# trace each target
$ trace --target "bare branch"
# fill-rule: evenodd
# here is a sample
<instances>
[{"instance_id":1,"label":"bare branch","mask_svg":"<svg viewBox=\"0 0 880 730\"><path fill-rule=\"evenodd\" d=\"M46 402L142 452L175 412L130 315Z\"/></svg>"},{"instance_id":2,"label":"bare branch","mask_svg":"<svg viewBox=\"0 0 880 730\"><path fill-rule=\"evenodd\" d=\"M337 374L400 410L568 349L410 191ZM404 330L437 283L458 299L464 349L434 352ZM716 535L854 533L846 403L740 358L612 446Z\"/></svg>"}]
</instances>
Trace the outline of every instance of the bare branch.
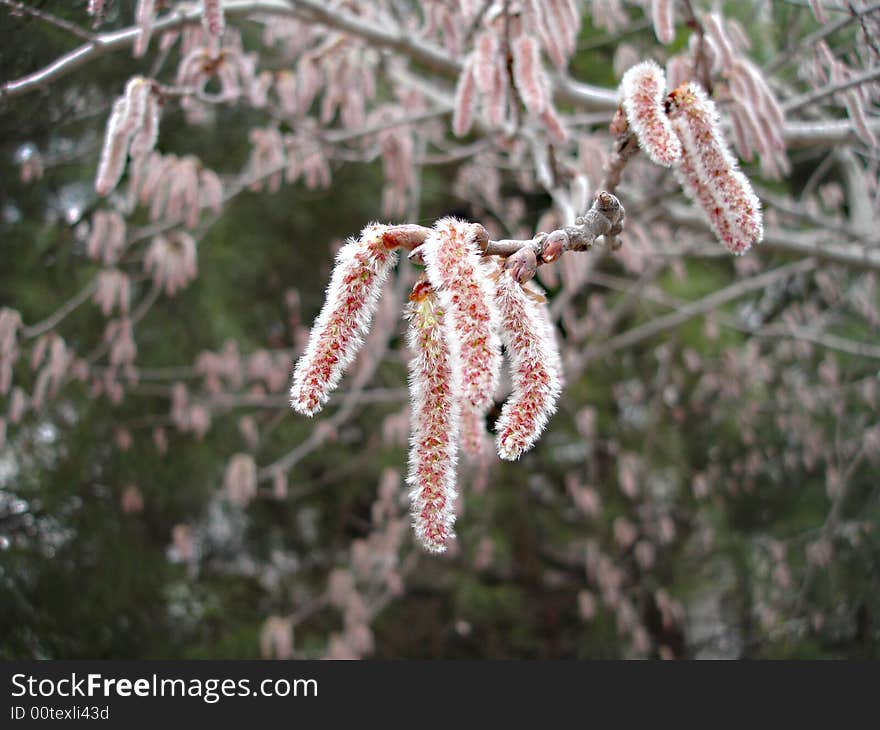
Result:
<instances>
[{"instance_id":1,"label":"bare branch","mask_svg":"<svg viewBox=\"0 0 880 730\"><path fill-rule=\"evenodd\" d=\"M620 334L603 343L589 347L575 357L573 364L578 371L592 361L651 338L664 331L675 328L692 318L712 311L751 292L763 289L771 283L810 270L816 266L816 259L808 258L776 268L753 277L735 283L694 302L690 302L676 311L657 318Z\"/></svg>"},{"instance_id":2,"label":"bare branch","mask_svg":"<svg viewBox=\"0 0 880 730\"><path fill-rule=\"evenodd\" d=\"M790 99L783 104L783 110L787 113L797 110L838 93L859 85L873 81L880 78L880 65L836 83L832 83L797 97Z\"/></svg>"},{"instance_id":3,"label":"bare branch","mask_svg":"<svg viewBox=\"0 0 880 730\"><path fill-rule=\"evenodd\" d=\"M763 242L757 247L757 251L768 249L815 257L819 259L842 264L852 268L880 270L880 248L874 240L871 245L864 245L843 240L830 240L827 232L794 231L775 227L769 227L765 229ZM666 214L673 220L680 223L686 223L704 228L705 224L699 212L688 207L673 203L668 203L665 209Z\"/></svg>"},{"instance_id":4,"label":"bare branch","mask_svg":"<svg viewBox=\"0 0 880 730\"><path fill-rule=\"evenodd\" d=\"M22 327L21 332L23 337L28 338L34 338L52 329L87 300L95 291L97 284L97 279L95 278L85 287L65 303L49 316L33 325Z\"/></svg>"},{"instance_id":5,"label":"bare branch","mask_svg":"<svg viewBox=\"0 0 880 730\"><path fill-rule=\"evenodd\" d=\"M93 34L75 24L42 10L24 4L13 0L0 0L0 3L12 9L13 14L26 14L39 19L53 26L61 29L83 40L91 42L94 38Z\"/></svg>"}]
</instances>

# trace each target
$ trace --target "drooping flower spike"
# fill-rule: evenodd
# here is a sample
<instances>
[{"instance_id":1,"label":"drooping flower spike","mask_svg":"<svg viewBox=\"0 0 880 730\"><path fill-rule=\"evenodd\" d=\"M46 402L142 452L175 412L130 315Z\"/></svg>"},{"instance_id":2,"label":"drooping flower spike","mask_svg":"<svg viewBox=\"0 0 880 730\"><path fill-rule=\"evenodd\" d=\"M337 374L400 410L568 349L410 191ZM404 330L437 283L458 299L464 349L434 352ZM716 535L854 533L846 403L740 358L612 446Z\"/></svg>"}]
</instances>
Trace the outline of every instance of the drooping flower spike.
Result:
<instances>
[{"instance_id":1,"label":"drooping flower spike","mask_svg":"<svg viewBox=\"0 0 880 730\"><path fill-rule=\"evenodd\" d=\"M658 40L665 45L671 44L675 37L675 4L674 0L651 0L650 12L655 33Z\"/></svg>"},{"instance_id":2,"label":"drooping flower spike","mask_svg":"<svg viewBox=\"0 0 880 730\"><path fill-rule=\"evenodd\" d=\"M527 109L536 116L540 116L547 109L550 97L548 89L548 83L541 65L540 48L536 40L531 36L523 34L514 41L512 45L513 77L516 88Z\"/></svg>"},{"instance_id":3,"label":"drooping flower spike","mask_svg":"<svg viewBox=\"0 0 880 730\"><path fill-rule=\"evenodd\" d=\"M716 107L700 87L692 83L686 83L669 94L671 123L682 144L682 155L676 168L677 177L687 195L702 208L715 235L733 254L740 255L763 238L763 230L760 203L749 182L739 169L722 136Z\"/></svg>"},{"instance_id":4,"label":"drooping flower spike","mask_svg":"<svg viewBox=\"0 0 880 730\"><path fill-rule=\"evenodd\" d=\"M203 11L202 24L208 36L214 43L218 44L225 27L225 20L222 0L203 0Z\"/></svg>"},{"instance_id":5,"label":"drooping flower spike","mask_svg":"<svg viewBox=\"0 0 880 730\"><path fill-rule=\"evenodd\" d=\"M461 74L457 83L455 95L452 129L455 135L461 137L467 134L472 126L476 109L477 93L475 77L473 67L469 64Z\"/></svg>"},{"instance_id":6,"label":"drooping flower spike","mask_svg":"<svg viewBox=\"0 0 880 730\"><path fill-rule=\"evenodd\" d=\"M443 552L454 535L455 478L459 432L461 375L459 368L458 336L447 320L448 314L430 283L422 277L414 286L405 315L408 320L408 343L413 356L409 366L409 384L411 400L411 434L407 483L410 487L411 510L416 537L429 552Z\"/></svg>"},{"instance_id":7,"label":"drooping flower spike","mask_svg":"<svg viewBox=\"0 0 880 730\"><path fill-rule=\"evenodd\" d=\"M635 133L641 147L656 164L668 167L672 166L681 156L681 145L665 112L666 83L664 71L654 61L645 61L634 66L625 73L621 82L622 96L622 103L629 125Z\"/></svg>"},{"instance_id":8,"label":"drooping flower spike","mask_svg":"<svg viewBox=\"0 0 880 730\"><path fill-rule=\"evenodd\" d=\"M153 82L141 76L135 76L128 81L124 94L115 101L106 129L104 143L96 175L95 188L98 194L104 196L109 194L116 186L123 173L129 153L133 156L143 156L149 153L155 144L158 131L158 121L159 107L153 95Z\"/></svg>"},{"instance_id":9,"label":"drooping flower spike","mask_svg":"<svg viewBox=\"0 0 880 730\"><path fill-rule=\"evenodd\" d=\"M583 245L575 233L559 231L532 241L491 241L484 227L447 217L429 228L413 224L368 226L357 241L351 240L339 253L325 304L312 330L310 341L295 370L290 402L298 412L310 415L320 409L365 336L384 277L394 263L396 248L407 249L410 262L427 267L413 288L405 313L410 360L411 432L408 475L414 531L419 542L429 552L444 552L453 536L456 470L459 447L479 464L484 464L489 438L484 422L497 385L501 339L507 348L513 389L495 426L497 450L502 459L515 460L534 445L556 407L562 386L562 364L544 294L530 284L540 264L556 260L566 246L572 251ZM612 194L600 193L580 224L589 235L620 231L623 208Z\"/></svg>"},{"instance_id":10,"label":"drooping flower spike","mask_svg":"<svg viewBox=\"0 0 880 730\"><path fill-rule=\"evenodd\" d=\"M525 288L516 277L517 266L513 266L500 271L496 279L495 300L501 316L501 335L509 356L512 391L496 424L496 443L499 456L506 460L515 460L534 445L555 410L562 386L562 373L561 362L551 322L541 293L531 288Z\"/></svg>"},{"instance_id":11,"label":"drooping flower spike","mask_svg":"<svg viewBox=\"0 0 880 730\"><path fill-rule=\"evenodd\" d=\"M292 407L301 414L311 416L320 411L361 346L377 304L383 283L397 259L396 252L386 244L382 234L387 226L372 224L364 229L359 239L350 239L339 251L323 307L312 328L307 346L294 371L290 397Z\"/></svg>"},{"instance_id":12,"label":"drooping flower spike","mask_svg":"<svg viewBox=\"0 0 880 730\"><path fill-rule=\"evenodd\" d=\"M467 403L463 403L461 407L460 420L460 431L461 451L466 458L472 461L476 460L485 453L491 452L491 439L485 425L485 414L482 409L478 409Z\"/></svg>"},{"instance_id":13,"label":"drooping flower spike","mask_svg":"<svg viewBox=\"0 0 880 730\"><path fill-rule=\"evenodd\" d=\"M501 361L500 342L495 332L498 318L490 280L483 269L477 236L485 231L482 227L452 218L444 218L437 222L432 233L420 248L428 278L446 313L449 329L454 330L461 342L462 398L477 409L488 406L498 383Z\"/></svg>"}]
</instances>

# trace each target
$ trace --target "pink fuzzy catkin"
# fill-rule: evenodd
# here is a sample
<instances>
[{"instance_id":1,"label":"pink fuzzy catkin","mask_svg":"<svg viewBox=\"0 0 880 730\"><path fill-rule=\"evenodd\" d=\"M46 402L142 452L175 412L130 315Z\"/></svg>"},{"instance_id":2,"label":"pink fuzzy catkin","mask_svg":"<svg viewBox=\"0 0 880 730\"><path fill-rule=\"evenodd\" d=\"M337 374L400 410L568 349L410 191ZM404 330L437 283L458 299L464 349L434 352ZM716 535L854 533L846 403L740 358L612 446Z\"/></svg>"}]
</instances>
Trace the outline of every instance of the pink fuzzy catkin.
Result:
<instances>
[{"instance_id":1,"label":"pink fuzzy catkin","mask_svg":"<svg viewBox=\"0 0 880 730\"><path fill-rule=\"evenodd\" d=\"M500 44L496 35L490 30L479 34L476 40L472 64L477 87L482 94L491 94L495 85L496 61L498 57Z\"/></svg>"},{"instance_id":2,"label":"pink fuzzy catkin","mask_svg":"<svg viewBox=\"0 0 880 730\"><path fill-rule=\"evenodd\" d=\"M156 286L163 288L167 296L172 296L197 276L197 252L195 240L188 234L181 230L170 234L155 236L144 258L144 271L152 276Z\"/></svg>"},{"instance_id":3,"label":"pink fuzzy catkin","mask_svg":"<svg viewBox=\"0 0 880 730\"><path fill-rule=\"evenodd\" d=\"M217 214L221 213L223 202L223 187L220 179L216 172L207 168L203 168L199 173L199 206L213 210Z\"/></svg>"},{"instance_id":4,"label":"pink fuzzy catkin","mask_svg":"<svg viewBox=\"0 0 880 730\"><path fill-rule=\"evenodd\" d=\"M547 79L541 66L540 51L537 43L531 36L521 35L512 43L513 71L513 77L518 92L529 112L535 115L540 115L546 110L549 98Z\"/></svg>"},{"instance_id":5,"label":"pink fuzzy catkin","mask_svg":"<svg viewBox=\"0 0 880 730\"><path fill-rule=\"evenodd\" d=\"M689 82L671 93L672 108L671 113L672 125L682 144L682 155L676 169L677 176L687 195L702 208L715 235L734 254L742 254L763 238L763 231L760 204L747 179L740 171L721 134L718 115L714 104L697 85Z\"/></svg>"},{"instance_id":6,"label":"pink fuzzy catkin","mask_svg":"<svg viewBox=\"0 0 880 730\"><path fill-rule=\"evenodd\" d=\"M448 540L453 537L454 509L456 497L455 484L460 408L460 373L458 369L457 335L445 320L447 313L430 285L423 280L415 284L406 313L408 321L408 343L413 356L409 368L409 378L412 412L412 423L407 483L410 487L411 510L416 536L427 551L438 553L446 549Z\"/></svg>"},{"instance_id":7,"label":"pink fuzzy catkin","mask_svg":"<svg viewBox=\"0 0 880 730\"><path fill-rule=\"evenodd\" d=\"M516 460L535 443L555 409L562 386L561 362L552 326L545 306L534 289L527 289L512 277L511 269L500 271L496 282L495 301L501 315L501 334L510 359L512 391L496 424L496 445L500 458L508 460Z\"/></svg>"},{"instance_id":8,"label":"pink fuzzy catkin","mask_svg":"<svg viewBox=\"0 0 880 730\"><path fill-rule=\"evenodd\" d=\"M509 91L508 76L505 64L500 61L495 65L494 72L494 81L492 90L485 99L485 109L487 118L490 124L494 126L500 126L504 124L508 110L508 103Z\"/></svg>"},{"instance_id":9,"label":"pink fuzzy catkin","mask_svg":"<svg viewBox=\"0 0 880 730\"><path fill-rule=\"evenodd\" d=\"M674 16L674 0L651 0L651 15L655 34L658 40L666 46L673 41L675 37Z\"/></svg>"},{"instance_id":10,"label":"pink fuzzy catkin","mask_svg":"<svg viewBox=\"0 0 880 730\"><path fill-rule=\"evenodd\" d=\"M134 57L141 57L146 53L152 33L152 29L155 13L155 0L138 0L135 12L135 23L138 28L138 34L135 39L133 50Z\"/></svg>"},{"instance_id":11,"label":"pink fuzzy catkin","mask_svg":"<svg viewBox=\"0 0 880 730\"><path fill-rule=\"evenodd\" d=\"M106 129L104 143L96 177L95 188L98 195L106 195L115 188L123 172L132 138L141 132L148 109L148 101L152 92L152 82L140 76L135 76L127 83L124 95L115 101Z\"/></svg>"},{"instance_id":12,"label":"pink fuzzy catkin","mask_svg":"<svg viewBox=\"0 0 880 730\"><path fill-rule=\"evenodd\" d=\"M624 75L621 83L622 95L622 103L630 126L636 134L641 147L654 163L667 167L672 166L681 155L681 145L664 110L665 88L665 75L661 68L653 61L646 61L630 68Z\"/></svg>"},{"instance_id":13,"label":"pink fuzzy catkin","mask_svg":"<svg viewBox=\"0 0 880 730\"><path fill-rule=\"evenodd\" d=\"M382 235L387 226L372 224L364 229L359 240L351 239L340 249L327 291L326 300L313 326L306 349L295 367L290 395L292 408L301 414L311 416L321 410L362 344L377 304L383 283L396 260L396 253L385 244Z\"/></svg>"},{"instance_id":14,"label":"pink fuzzy catkin","mask_svg":"<svg viewBox=\"0 0 880 730\"><path fill-rule=\"evenodd\" d=\"M438 220L433 231L422 246L427 275L445 311L449 327L454 330L461 342L462 397L473 406L482 407L489 403L498 382L501 361L499 340L494 331L498 317L494 303L491 284L482 265L476 237L479 226L451 218Z\"/></svg>"},{"instance_id":15,"label":"pink fuzzy catkin","mask_svg":"<svg viewBox=\"0 0 880 730\"><path fill-rule=\"evenodd\" d=\"M731 101L728 112L732 119L734 147L741 158L748 160L757 152L760 156L761 173L767 177L778 179L788 172L790 167L786 151L786 146L781 133L785 123L783 111L758 67L742 53L741 49L748 47L748 40L736 21L724 18L718 13L708 13L701 18L706 32L703 51L710 57L710 65L727 80ZM696 45L690 52L695 55L699 49Z\"/></svg>"},{"instance_id":16,"label":"pink fuzzy catkin","mask_svg":"<svg viewBox=\"0 0 880 730\"><path fill-rule=\"evenodd\" d=\"M455 135L461 137L468 133L473 123L476 101L476 85L474 73L471 64L467 64L461 74L458 81L455 94L452 128Z\"/></svg>"},{"instance_id":17,"label":"pink fuzzy catkin","mask_svg":"<svg viewBox=\"0 0 880 730\"><path fill-rule=\"evenodd\" d=\"M109 316L114 308L118 307L120 313L126 314L129 310L130 296L130 284L129 277L122 271L115 269L106 269L98 273L95 292L93 296L93 301L98 304L104 316Z\"/></svg>"},{"instance_id":18,"label":"pink fuzzy catkin","mask_svg":"<svg viewBox=\"0 0 880 730\"><path fill-rule=\"evenodd\" d=\"M476 460L491 449L484 449L484 445L489 441L489 436L486 430L484 421L485 413L475 408L468 403L463 403L461 407L460 420L460 431L461 449L465 456L472 460Z\"/></svg>"},{"instance_id":19,"label":"pink fuzzy catkin","mask_svg":"<svg viewBox=\"0 0 880 730\"><path fill-rule=\"evenodd\" d=\"M130 148L130 155L133 160L147 155L154 149L158 138L160 108L158 100L155 95L149 94L145 100L145 108L142 123L139 130L134 134Z\"/></svg>"},{"instance_id":20,"label":"pink fuzzy catkin","mask_svg":"<svg viewBox=\"0 0 880 730\"><path fill-rule=\"evenodd\" d=\"M287 117L291 117L295 115L298 109L297 98L297 85L296 76L290 71L285 69L277 73L275 80L275 91L278 97L282 113Z\"/></svg>"},{"instance_id":21,"label":"pink fuzzy catkin","mask_svg":"<svg viewBox=\"0 0 880 730\"><path fill-rule=\"evenodd\" d=\"M107 264L114 264L125 245L125 222L121 215L115 211L96 210L92 218L92 227L87 244L87 255L94 260L100 260Z\"/></svg>"},{"instance_id":22,"label":"pink fuzzy catkin","mask_svg":"<svg viewBox=\"0 0 880 730\"><path fill-rule=\"evenodd\" d=\"M244 453L237 453L231 459L226 469L224 477L224 485L228 499L231 503L244 508L257 496L257 472L256 465L252 456Z\"/></svg>"},{"instance_id":23,"label":"pink fuzzy catkin","mask_svg":"<svg viewBox=\"0 0 880 730\"><path fill-rule=\"evenodd\" d=\"M213 42L218 43L225 27L225 19L222 4L222 0L203 0L203 9L202 24L208 36Z\"/></svg>"},{"instance_id":24,"label":"pink fuzzy catkin","mask_svg":"<svg viewBox=\"0 0 880 730\"><path fill-rule=\"evenodd\" d=\"M115 101L107 126L103 148L96 177L95 188L98 195L107 195L117 184L122 174L126 160L128 139L123 136L120 131L124 123L128 110L126 101L123 96Z\"/></svg>"}]
</instances>

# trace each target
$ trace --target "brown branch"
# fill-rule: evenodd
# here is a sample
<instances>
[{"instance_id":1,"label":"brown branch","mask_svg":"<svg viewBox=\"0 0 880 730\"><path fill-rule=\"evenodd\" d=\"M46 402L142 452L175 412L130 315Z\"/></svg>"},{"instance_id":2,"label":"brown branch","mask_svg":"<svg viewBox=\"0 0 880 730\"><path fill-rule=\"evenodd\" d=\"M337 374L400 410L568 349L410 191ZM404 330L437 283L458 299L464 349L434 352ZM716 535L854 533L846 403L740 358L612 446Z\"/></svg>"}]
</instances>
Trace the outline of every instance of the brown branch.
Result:
<instances>
[{"instance_id":1,"label":"brown branch","mask_svg":"<svg viewBox=\"0 0 880 730\"><path fill-rule=\"evenodd\" d=\"M530 249L535 253L538 265L555 261L566 251L589 251L598 237L608 234L616 234L622 230L623 208L615 195L602 190L597 194L592 206L583 216L576 219L574 226L566 226L546 234L542 232L530 240L511 240L489 241L484 254L508 257L524 249Z\"/></svg>"},{"instance_id":2,"label":"brown branch","mask_svg":"<svg viewBox=\"0 0 880 730\"><path fill-rule=\"evenodd\" d=\"M540 233L531 239L511 239L489 240L484 228L480 227L480 245L485 256L497 256L508 259L528 250L535 260L535 266L556 262L565 251L589 251L598 237L605 235L616 235L622 231L624 210L617 197L603 190L597 194L592 206L583 216L576 219L574 226L568 226L546 233ZM409 251L410 262L420 265L424 263L420 247L433 229L414 224L405 224L390 227L383 232L383 237L388 247L398 247ZM515 262L508 261L507 266L512 266Z\"/></svg>"},{"instance_id":3,"label":"brown branch","mask_svg":"<svg viewBox=\"0 0 880 730\"><path fill-rule=\"evenodd\" d=\"M640 149L635 134L628 132L616 139L610 156L605 166L603 180L598 187L614 194L621 180L623 172L628 162Z\"/></svg>"}]
</instances>

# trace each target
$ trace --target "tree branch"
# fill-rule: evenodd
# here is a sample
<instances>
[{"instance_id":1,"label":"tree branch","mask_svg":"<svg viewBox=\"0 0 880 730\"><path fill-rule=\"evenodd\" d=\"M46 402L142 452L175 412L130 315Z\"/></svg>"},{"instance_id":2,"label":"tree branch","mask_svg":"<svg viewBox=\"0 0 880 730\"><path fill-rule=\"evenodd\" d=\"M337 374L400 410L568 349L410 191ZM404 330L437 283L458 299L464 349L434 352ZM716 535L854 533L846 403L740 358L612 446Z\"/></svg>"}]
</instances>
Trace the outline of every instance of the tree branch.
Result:
<instances>
[{"instance_id":1,"label":"tree branch","mask_svg":"<svg viewBox=\"0 0 880 730\"><path fill-rule=\"evenodd\" d=\"M0 3L7 6L12 9L13 14L26 14L39 19L53 26L63 30L83 40L91 42L94 38L93 34L75 24L44 11L13 0L0 0Z\"/></svg>"},{"instance_id":2,"label":"tree branch","mask_svg":"<svg viewBox=\"0 0 880 730\"><path fill-rule=\"evenodd\" d=\"M88 285L61 306L52 314L39 322L29 326L24 326L21 330L22 337L30 339L36 337L53 328L88 299L94 292L97 286L97 280L95 277Z\"/></svg>"},{"instance_id":3,"label":"tree branch","mask_svg":"<svg viewBox=\"0 0 880 730\"><path fill-rule=\"evenodd\" d=\"M751 292L763 289L771 283L809 270L817 266L814 258L808 258L776 268L753 277L735 283L694 302L689 302L676 311L657 318L620 334L603 343L587 348L575 358L573 364L578 370L584 367L587 363L648 339L664 331L677 327L692 318L712 311Z\"/></svg>"},{"instance_id":4,"label":"tree branch","mask_svg":"<svg viewBox=\"0 0 880 730\"><path fill-rule=\"evenodd\" d=\"M257 14L295 17L316 22L369 41L377 47L397 51L411 60L424 64L449 76L458 77L464 63L431 43L389 31L347 12L329 8L313 0L228 0L223 4L227 17L245 16ZM137 27L95 36L92 41L64 55L45 68L16 80L0 85L0 99L16 97L43 88L101 56L131 46L141 31ZM555 100L589 111L615 111L619 102L618 91L576 81L557 73L552 78ZM816 123L786 122L781 134L789 146L797 146L837 144L855 138L852 124L847 119ZM174 29L201 18L201 5L173 12L156 20L152 27L155 33ZM871 128L880 132L880 119L869 121ZM447 106L451 109L451 93Z\"/></svg>"},{"instance_id":5,"label":"tree branch","mask_svg":"<svg viewBox=\"0 0 880 730\"><path fill-rule=\"evenodd\" d=\"M874 240L871 246L830 240L827 233L821 232L817 235L807 232L791 231L775 227L767 227L764 233L764 238L757 250L768 249L815 257L821 260L831 261L856 269L871 269L880 271L880 248ZM705 229L706 225L699 211L678 204L670 203L666 205L665 211L674 222L696 225Z\"/></svg>"},{"instance_id":6,"label":"tree branch","mask_svg":"<svg viewBox=\"0 0 880 730\"><path fill-rule=\"evenodd\" d=\"M832 83L797 97L787 100L782 106L784 112L788 113L802 108L825 98L859 85L873 81L880 78L880 65L836 83Z\"/></svg>"}]
</instances>

